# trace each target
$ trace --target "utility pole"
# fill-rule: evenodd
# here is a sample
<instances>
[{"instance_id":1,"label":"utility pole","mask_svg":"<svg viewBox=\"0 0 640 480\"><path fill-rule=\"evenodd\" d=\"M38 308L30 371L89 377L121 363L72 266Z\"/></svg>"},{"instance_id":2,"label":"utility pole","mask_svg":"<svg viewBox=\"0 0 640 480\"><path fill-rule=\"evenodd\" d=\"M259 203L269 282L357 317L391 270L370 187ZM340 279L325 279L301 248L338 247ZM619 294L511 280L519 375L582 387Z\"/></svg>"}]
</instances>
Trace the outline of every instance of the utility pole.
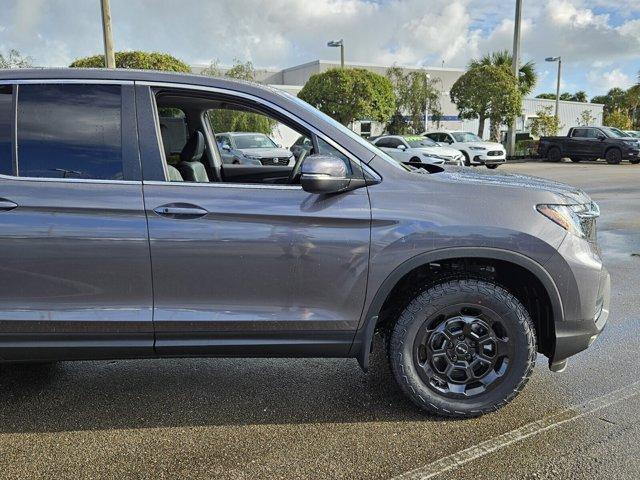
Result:
<instances>
[{"instance_id":1,"label":"utility pole","mask_svg":"<svg viewBox=\"0 0 640 480\"><path fill-rule=\"evenodd\" d=\"M513 48L512 59L512 70L517 82L519 80L520 58L520 41L522 12L522 0L516 0L516 2ZM516 118L510 124L507 135L507 154L511 156L515 155L516 133Z\"/></svg>"},{"instance_id":2,"label":"utility pole","mask_svg":"<svg viewBox=\"0 0 640 480\"><path fill-rule=\"evenodd\" d=\"M560 55L555 57L547 57L544 61L551 62L558 62L557 83L556 93L555 106L555 116L557 121L559 118L559 111L560 89L561 78L562 58Z\"/></svg>"},{"instance_id":3,"label":"utility pole","mask_svg":"<svg viewBox=\"0 0 640 480\"><path fill-rule=\"evenodd\" d=\"M103 31L103 36L105 52L105 64L107 68L114 69L116 68L111 24L111 16L109 0L101 0L102 23Z\"/></svg>"}]
</instances>

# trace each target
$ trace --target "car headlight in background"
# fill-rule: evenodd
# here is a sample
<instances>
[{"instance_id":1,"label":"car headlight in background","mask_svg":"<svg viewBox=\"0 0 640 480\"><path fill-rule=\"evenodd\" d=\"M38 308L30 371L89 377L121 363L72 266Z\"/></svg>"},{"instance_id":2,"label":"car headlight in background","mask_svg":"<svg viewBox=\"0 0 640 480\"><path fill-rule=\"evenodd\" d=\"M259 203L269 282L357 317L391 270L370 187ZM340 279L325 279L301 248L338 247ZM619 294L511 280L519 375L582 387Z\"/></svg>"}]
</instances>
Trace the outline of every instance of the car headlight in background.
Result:
<instances>
[{"instance_id":1,"label":"car headlight in background","mask_svg":"<svg viewBox=\"0 0 640 480\"><path fill-rule=\"evenodd\" d=\"M596 220L600 213L598 205L594 202L589 204L573 205L541 204L536 206L537 211L554 222L562 227L569 232L581 238L585 238L589 240L595 240L596 232Z\"/></svg>"},{"instance_id":2,"label":"car headlight in background","mask_svg":"<svg viewBox=\"0 0 640 480\"><path fill-rule=\"evenodd\" d=\"M488 149L484 147L470 146L470 150L474 150L483 151Z\"/></svg>"}]
</instances>

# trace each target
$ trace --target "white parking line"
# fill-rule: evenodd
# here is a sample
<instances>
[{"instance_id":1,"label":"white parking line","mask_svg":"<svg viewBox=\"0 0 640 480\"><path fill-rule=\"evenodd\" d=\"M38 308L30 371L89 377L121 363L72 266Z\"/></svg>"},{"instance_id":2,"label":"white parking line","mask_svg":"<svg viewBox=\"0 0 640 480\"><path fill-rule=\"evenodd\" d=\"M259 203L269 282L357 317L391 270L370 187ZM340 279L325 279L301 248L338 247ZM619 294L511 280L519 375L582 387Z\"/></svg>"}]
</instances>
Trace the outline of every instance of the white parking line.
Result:
<instances>
[{"instance_id":1,"label":"white parking line","mask_svg":"<svg viewBox=\"0 0 640 480\"><path fill-rule=\"evenodd\" d=\"M393 478L392 480L425 480L457 468L467 463L538 434L558 427L566 423L574 421L599 410L626 400L640 393L640 380L626 387L621 388L605 395L581 404L563 410L543 419L529 423L519 428L442 458L422 467L407 472Z\"/></svg>"}]
</instances>

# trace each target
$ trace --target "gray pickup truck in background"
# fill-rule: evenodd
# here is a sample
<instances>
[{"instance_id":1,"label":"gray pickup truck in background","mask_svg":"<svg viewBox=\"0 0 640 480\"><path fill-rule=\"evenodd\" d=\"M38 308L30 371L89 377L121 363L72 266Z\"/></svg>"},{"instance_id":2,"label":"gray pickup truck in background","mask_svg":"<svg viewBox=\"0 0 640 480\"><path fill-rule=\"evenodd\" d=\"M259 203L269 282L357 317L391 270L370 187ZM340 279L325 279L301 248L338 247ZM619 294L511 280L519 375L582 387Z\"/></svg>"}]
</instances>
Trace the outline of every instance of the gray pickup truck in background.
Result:
<instances>
[{"instance_id":1,"label":"gray pickup truck in background","mask_svg":"<svg viewBox=\"0 0 640 480\"><path fill-rule=\"evenodd\" d=\"M603 158L610 164L619 164L622 160L627 159L633 164L638 164L640 160L640 140L629 136L625 136L616 129L605 127L572 127L566 136L555 136L541 137L538 149L539 156L553 162L557 162L564 158L568 158L575 162L586 160L596 160Z\"/></svg>"}]
</instances>

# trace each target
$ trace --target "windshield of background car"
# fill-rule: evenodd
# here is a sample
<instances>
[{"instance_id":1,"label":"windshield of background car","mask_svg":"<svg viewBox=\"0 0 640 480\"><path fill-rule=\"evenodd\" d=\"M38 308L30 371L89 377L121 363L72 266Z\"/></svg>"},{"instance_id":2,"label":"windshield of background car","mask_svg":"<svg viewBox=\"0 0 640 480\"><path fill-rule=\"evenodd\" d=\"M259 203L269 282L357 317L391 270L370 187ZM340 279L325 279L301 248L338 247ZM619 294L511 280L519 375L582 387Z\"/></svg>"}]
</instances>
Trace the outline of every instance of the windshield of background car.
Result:
<instances>
[{"instance_id":1,"label":"windshield of background car","mask_svg":"<svg viewBox=\"0 0 640 480\"><path fill-rule=\"evenodd\" d=\"M269 138L265 135L260 134L243 135L235 136L234 138L237 149L269 148L274 148L278 146Z\"/></svg>"},{"instance_id":2,"label":"windshield of background car","mask_svg":"<svg viewBox=\"0 0 640 480\"><path fill-rule=\"evenodd\" d=\"M608 136L614 138L628 137L626 136L628 135L622 133L616 129L606 127L602 127L602 131Z\"/></svg>"},{"instance_id":3,"label":"windshield of background car","mask_svg":"<svg viewBox=\"0 0 640 480\"><path fill-rule=\"evenodd\" d=\"M451 134L457 142L482 142L483 140L475 134L467 132L457 132Z\"/></svg>"},{"instance_id":4,"label":"windshield of background car","mask_svg":"<svg viewBox=\"0 0 640 480\"><path fill-rule=\"evenodd\" d=\"M351 130L319 110L315 108L306 102L287 92L279 91L279 93L308 111L311 112L337 129L365 148L385 161L389 164L397 168L407 171L411 171L411 169L403 164L399 163L386 153Z\"/></svg>"},{"instance_id":5,"label":"windshield of background car","mask_svg":"<svg viewBox=\"0 0 640 480\"><path fill-rule=\"evenodd\" d=\"M431 139L427 137L413 136L407 136L403 138L408 143L410 147L414 148L429 147L433 147L438 145Z\"/></svg>"}]
</instances>

